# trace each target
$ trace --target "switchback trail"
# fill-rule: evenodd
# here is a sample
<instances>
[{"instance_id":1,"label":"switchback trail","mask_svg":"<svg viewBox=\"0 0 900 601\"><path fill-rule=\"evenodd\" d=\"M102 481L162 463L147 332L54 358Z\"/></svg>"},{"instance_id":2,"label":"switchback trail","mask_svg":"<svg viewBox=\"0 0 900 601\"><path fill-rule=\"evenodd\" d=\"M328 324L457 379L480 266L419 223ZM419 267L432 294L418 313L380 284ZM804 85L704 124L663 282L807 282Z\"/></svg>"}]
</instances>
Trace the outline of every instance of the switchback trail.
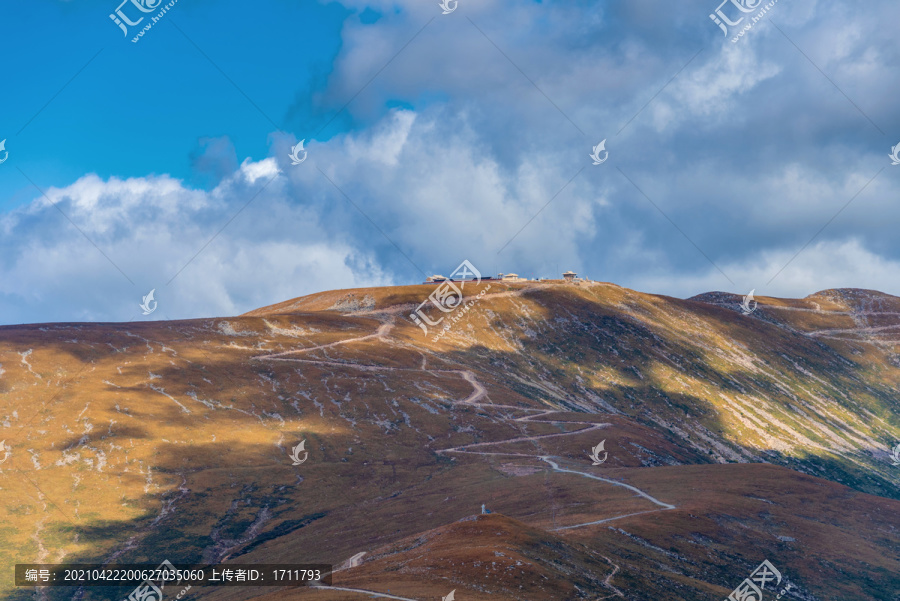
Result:
<instances>
[{"instance_id":1,"label":"switchback trail","mask_svg":"<svg viewBox=\"0 0 900 601\"><path fill-rule=\"evenodd\" d=\"M588 473L565 469L561 468L547 456L543 456L539 458L548 463L555 471L578 474L589 478L602 481L627 488L634 491L640 496L650 501L667 509L675 509L677 506L662 502L645 492L631 485L604 478Z\"/></svg>"},{"instance_id":2,"label":"switchback trail","mask_svg":"<svg viewBox=\"0 0 900 601\"><path fill-rule=\"evenodd\" d=\"M478 401L489 400L487 389L478 381L476 374L469 370L427 370L424 354L421 368L414 368L368 365L346 362L298 358L297 355L345 344L376 339L389 344L387 337L393 326L393 321L381 324L375 333L319 346L253 357L254 360L288 361L371 371L409 371L429 373L456 373L473 386L473 392L463 400L451 401L452 404L497 409L504 409L528 413L512 420L521 423L547 423L556 425L569 424L585 426L575 430L552 434L524 436L498 441L474 443L457 447L436 450L437 453L462 453L489 456L510 456L537 459L548 464L552 470L561 473L572 474L625 488L660 507L656 509L631 513L578 524L555 528L554 531L568 530L607 522L637 515L675 509L674 505L659 500L648 493L632 485L599 476L583 471L561 468L553 456L481 451L472 449L497 445L584 434L607 427L610 423L601 423L572 420L541 419L559 411L527 408ZM315 588L340 590L360 593L381 598L397 599L401 601L417 601L397 596L368 590L332 586ZM609 582L619 568L610 562L614 568L612 573L607 576L605 582L614 592L613 596L624 596ZM353 567L365 553L359 553L351 558L346 569ZM523 290L507 294L522 294Z\"/></svg>"},{"instance_id":3,"label":"switchback trail","mask_svg":"<svg viewBox=\"0 0 900 601\"><path fill-rule=\"evenodd\" d=\"M436 453L463 453L490 456L505 456L524 457L541 460L549 465L555 472L573 474L629 489L641 497L661 507L661 509L656 509L631 513L578 524L555 528L554 531L566 530L603 523L637 515L675 509L676 506L659 500L648 493L630 484L602 477L583 471L561 468L551 456L545 455L533 455L525 453L491 452L468 450L472 448L527 441L533 441L546 438L567 436L582 434L609 426L611 424L560 420L544 420L539 418L556 411L541 411L539 414L519 417L513 421L559 424L581 424L587 427L563 433L520 437L499 441L476 443L448 449L437 450ZM478 403L471 403L477 406L512 408L522 411L526 409L500 405L494 405Z\"/></svg>"},{"instance_id":4,"label":"switchback trail","mask_svg":"<svg viewBox=\"0 0 900 601\"><path fill-rule=\"evenodd\" d=\"M272 359L292 355L311 352L318 350L330 348L354 342L360 342L368 340L377 339L385 341L387 335L393 327L393 321L388 321L380 325L375 333L359 337L351 338L309 348L304 348L268 355L253 357L253 359Z\"/></svg>"},{"instance_id":5,"label":"switchback trail","mask_svg":"<svg viewBox=\"0 0 900 601\"><path fill-rule=\"evenodd\" d=\"M499 409L508 409L521 412L532 412L532 414L514 418L513 421L523 423L575 424L585 426L576 430L552 434L524 436L498 441L475 443L447 449L436 450L437 453L463 453L488 456L511 456L538 459L548 464L556 472L573 474L629 489L662 508L661 509L644 511L559 528L555 530L563 530L592 525L641 514L674 509L675 506L661 501L634 486L614 480L605 478L583 471L562 468L554 461L552 456L515 453L492 452L468 450L473 448L583 434L607 427L608 423L566 420L540 419L559 411L522 408L517 406L477 402L488 397L487 391L471 370L430 370L422 368L406 368L357 364L332 361L296 358L297 355L349 343L377 339L389 343L386 338L393 326L393 322L387 322L380 325L375 333L319 346L253 357L254 360L268 360L297 362L370 371L408 371L432 373L457 373L473 387L473 393L461 401L451 401L452 404Z\"/></svg>"},{"instance_id":6,"label":"switchback trail","mask_svg":"<svg viewBox=\"0 0 900 601\"><path fill-rule=\"evenodd\" d=\"M385 593L380 593L369 590L331 586L323 586L311 585L311 588L326 590L338 590L362 593L371 596L383 598L396 599L402 601L418 601L420 600L406 598L392 595Z\"/></svg>"}]
</instances>

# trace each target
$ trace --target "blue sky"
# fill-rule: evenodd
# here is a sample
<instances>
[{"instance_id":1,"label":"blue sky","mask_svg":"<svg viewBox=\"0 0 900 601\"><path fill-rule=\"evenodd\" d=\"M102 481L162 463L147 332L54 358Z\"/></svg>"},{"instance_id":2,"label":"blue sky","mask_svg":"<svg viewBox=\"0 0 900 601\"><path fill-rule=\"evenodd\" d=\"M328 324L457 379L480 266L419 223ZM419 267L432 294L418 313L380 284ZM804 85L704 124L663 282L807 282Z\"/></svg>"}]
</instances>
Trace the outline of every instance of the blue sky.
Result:
<instances>
[{"instance_id":1,"label":"blue sky","mask_svg":"<svg viewBox=\"0 0 900 601\"><path fill-rule=\"evenodd\" d=\"M0 68L0 133L10 157L0 165L0 323L183 318L233 314L323 289L419 282L425 274L450 272L465 258L484 271L550 277L565 269L633 288L684 297L710 290L798 297L831 287L868 287L900 295L898 177L888 155L900 141L898 44L892 23L900 22L900 5L880 0L860 5L845 1L737 0L722 7L723 15L745 19L725 36L709 17L720 3L697 0L662 6L656 2L460 0L449 15L434 0L262 0L258 2L179 0L136 44L130 41L155 11L125 36L109 17L121 2L37 0L0 6L0 33L8 53ZM143 317L137 303L152 288L161 310ZM594 166L588 154L604 138L610 160ZM309 159L293 166L287 154L303 138ZM734 35L756 15L763 17L739 39ZM121 9L133 19L143 14L129 1Z\"/></svg>"},{"instance_id":2,"label":"blue sky","mask_svg":"<svg viewBox=\"0 0 900 601\"><path fill-rule=\"evenodd\" d=\"M3 5L0 32L15 58L3 64L4 94L0 104L7 146L20 166L44 185L65 186L88 172L107 177L134 177L165 173L191 182L194 177L191 158L202 146L199 139L228 136L240 156L266 157L269 145L267 134L278 128L303 128L324 117L307 107L288 116L289 110L318 85L315 78L326 76L341 46L341 25L351 11L338 4L323 5L313 2L270 2L249 11L245 1L180 0L168 15L136 44L128 42L109 17L120 3L94 0L74 2L39 0ZM31 199L34 191L17 172L0 174L0 210L9 210ZM191 41L226 73L218 71ZM122 9L141 16L129 3ZM229 80L251 97L252 104ZM82 69L81 73L59 92Z\"/></svg>"}]
</instances>

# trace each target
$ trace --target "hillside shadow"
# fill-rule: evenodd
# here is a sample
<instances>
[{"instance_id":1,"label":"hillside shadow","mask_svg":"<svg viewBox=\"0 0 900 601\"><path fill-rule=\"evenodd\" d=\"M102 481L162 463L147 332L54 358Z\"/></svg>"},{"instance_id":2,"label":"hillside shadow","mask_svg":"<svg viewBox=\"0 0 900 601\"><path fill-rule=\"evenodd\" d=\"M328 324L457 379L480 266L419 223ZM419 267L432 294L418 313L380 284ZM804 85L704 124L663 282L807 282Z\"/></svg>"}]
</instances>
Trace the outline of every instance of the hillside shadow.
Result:
<instances>
[{"instance_id":1,"label":"hillside shadow","mask_svg":"<svg viewBox=\"0 0 900 601\"><path fill-rule=\"evenodd\" d=\"M456 467L452 460L434 455L432 441L441 440L441 448L499 438L514 431L494 415L429 399L434 391L443 391L447 399L459 400L471 393L471 386L459 377L426 372L364 372L348 367L327 367L249 360L254 353L222 348L212 355L187 347L151 368L138 362L122 367L122 379L141 379L152 369L157 390L141 385L98 388L98 393L122 395L128 410L100 441L126 447L126 441L156 441L152 454L143 456L163 492L147 487L134 503L141 515L120 521L82 511L76 524L50 519L45 526L58 541L77 535L88 551L67 556L66 562L98 562L121 550L116 562L195 563L226 556L241 561L289 557L298 562L321 562L326 552L334 562L356 553L349 523L376 531L372 539L385 541L421 530L427 521L416 513L419 503L438 513L434 523L463 511L455 506L441 514L438 503L470 491L506 493L506 479L468 466L457 479L442 480ZM650 377L661 366L675 365L722 391L739 394L751 384L733 369L722 367L713 352L663 338L654 327L595 311L595 305L575 303L555 311L564 316L559 331L518 336L522 352L501 351L482 345L442 354L446 364L472 370L513 401L583 414L601 399L630 419L659 431L658 414L680 424L702 421L712 434L726 429L715 405L698 395L671 392ZM853 476L841 463L810 455L802 461L770 453L770 461L846 479L860 487L890 484ZM616 376L617 385L597 386L578 379L574 366L602 365ZM298 468L291 463L287 451L302 438L315 459ZM78 599L123 599L130 588L81 590ZM377 344L367 351L372 364L393 365L414 355L380 356ZM111 511L117 492L93 490L100 511ZM126 486L143 487L146 473L119 475ZM403 509L379 522L377 508L390 502ZM48 589L47 601L73 597L74 589ZM760 391L782 398L780 388L763 382L752 382ZM81 437L71 435L63 441L66 452L82 448ZM33 591L17 590L4 598L17 601L33 598ZM829 352L813 343L796 348L808 354ZM848 366L832 375L842 381L852 379L852 369ZM737 583L745 576L739 566L727 570ZM510 326L498 317L491 323L496 330ZM684 444L676 433L668 432L670 442ZM288 415L297 427L282 427ZM777 341L776 335L765 330L760 335ZM335 349L329 358L344 356ZM833 356L822 361L842 363Z\"/></svg>"},{"instance_id":2,"label":"hillside shadow","mask_svg":"<svg viewBox=\"0 0 900 601\"><path fill-rule=\"evenodd\" d=\"M821 455L789 458L771 449L760 452L758 442L748 448L726 435L735 425L727 423L719 407L704 398L671 385L670 374L714 389L718 395L755 396L768 399L801 433L826 443L817 430L809 425L797 406L810 410L789 393L802 390L812 398L822 397L861 420L859 397L865 395L873 405L885 408L897 406L898 411L884 414L888 422L900 415L900 403L890 387L860 386L859 371L865 367L820 340L805 337L768 322L747 319L740 314L718 306L666 298L664 302L699 315L717 329L725 346L739 340L741 352L766 368L754 371L737 369L734 361L724 361L717 347L705 347L693 339L688 343L660 328L652 305L623 318L622 310L614 311L577 295L567 298L548 290L529 294L544 312L544 320L509 320L498 314L490 320L489 331L520 332L515 341L523 351L514 353L477 346L447 353L451 361L475 369L489 365L489 377L518 395L573 412L603 412L608 406L643 425L659 430L664 422L688 430L701 424L709 436L721 440L734 452L726 461L768 461L839 482L865 493L900 499L900 492L893 482L874 473L881 467L866 449L860 449L858 459L874 468L863 472L851 459ZM605 386L588 384L590 366L598 366L612 383ZM862 394L851 399L846 392L856 390ZM706 443L709 455L721 454ZM554 327L541 329L551 318ZM806 374L819 374L823 382Z\"/></svg>"}]
</instances>

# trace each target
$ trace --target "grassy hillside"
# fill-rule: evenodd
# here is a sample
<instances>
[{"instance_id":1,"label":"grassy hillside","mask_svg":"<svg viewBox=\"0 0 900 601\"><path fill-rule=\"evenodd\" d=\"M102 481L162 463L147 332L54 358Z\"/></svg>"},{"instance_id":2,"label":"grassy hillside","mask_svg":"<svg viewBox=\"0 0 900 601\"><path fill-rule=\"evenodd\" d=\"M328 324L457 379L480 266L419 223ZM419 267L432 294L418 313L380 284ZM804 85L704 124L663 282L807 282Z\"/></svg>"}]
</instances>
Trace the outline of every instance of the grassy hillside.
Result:
<instances>
[{"instance_id":1,"label":"grassy hillside","mask_svg":"<svg viewBox=\"0 0 900 601\"><path fill-rule=\"evenodd\" d=\"M900 470L887 456L900 439L900 299L872 291L833 290L798 300L762 298L751 316L739 312L740 297L717 292L686 300L643 294L605 283L491 283L465 286L472 307L436 342L407 317L435 288L418 286L325 292L231 318L121 324L54 324L0 328L0 593L9 599L32 598L35 591L11 587L12 565L27 562L219 562L325 562L339 565L364 552L359 565L335 573L334 586L435 600L455 589L457 599L592 599L622 595L634 599L724 599L761 561L769 559L792 585L786 599L895 599L900 589ZM262 596L358 600L366 595L352 590L192 589L192 597L240 599ZM294 467L288 453L303 439L310 458ZM587 452L603 440L608 458L594 466ZM72 597L72 589L41 590L41 599ZM110 591L81 590L82 599L103 598ZM495 513L475 519L483 502Z\"/></svg>"}]
</instances>

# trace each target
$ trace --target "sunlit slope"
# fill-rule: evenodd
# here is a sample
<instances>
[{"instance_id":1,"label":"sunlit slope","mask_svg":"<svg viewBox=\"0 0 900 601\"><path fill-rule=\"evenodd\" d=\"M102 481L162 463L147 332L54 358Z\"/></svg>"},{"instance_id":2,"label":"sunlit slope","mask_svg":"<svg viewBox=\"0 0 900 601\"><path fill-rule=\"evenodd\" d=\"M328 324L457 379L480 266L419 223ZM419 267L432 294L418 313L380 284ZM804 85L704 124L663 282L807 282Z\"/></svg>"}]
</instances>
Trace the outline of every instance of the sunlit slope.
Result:
<instances>
[{"instance_id":1,"label":"sunlit slope","mask_svg":"<svg viewBox=\"0 0 900 601\"><path fill-rule=\"evenodd\" d=\"M694 515L716 524L759 520L758 508L739 502L693 500L689 510L674 483L709 478L688 470L741 469L714 463L763 461L784 465L867 493L897 498L900 468L892 466L886 452L899 442L898 298L867 291L828 291L800 300L761 299L753 315L741 315L738 297L716 293L688 301L643 294L607 284L492 284L466 285L469 299L492 286L438 343L406 318L435 288L427 286L332 291L281 303L237 318L129 324L60 324L0 328L0 587L10 592L10 565L28 561L308 561L341 563L360 551L372 552L472 516L483 503L532 529L577 540L613 526L649 539L648 528L666 524L653 544L663 550L674 544L695 566L681 569L695 599L713 598L741 581L754 560L729 546L730 529L705 534L729 560L709 567L704 546L686 542ZM849 492L817 498L813 510L824 515L852 512L835 531L813 537L813 522L796 522L787 535L806 545L793 556L767 520L743 532L760 553L780 554L806 591L817 591L816 572L856 573L853 589L861 599L879 599L877 591L897 582L900 502L878 498L879 513L865 516L865 502L847 502ZM639 576L647 546L613 538L602 544L627 589L659 596L668 576ZM716 477L723 495L732 476L750 488L797 487L789 478L736 470ZM647 492L658 504L615 485L556 470L539 457L552 457L562 470L606 472ZM825 548L852 534L859 553L838 557ZM604 465L593 467L585 452L604 439L609 456ZM308 460L296 467L288 454L303 439ZM244 600L252 592L234 588L214 595ZM552 598L550 587L526 592L531 599ZM433 594L453 575L436 573ZM605 526L555 530L604 519ZM561 564L552 579L563 582L568 564ZM372 583L383 583L385 575L374 571ZM797 503L812 489L796 489ZM60 588L50 596L72 596Z\"/></svg>"},{"instance_id":2,"label":"sunlit slope","mask_svg":"<svg viewBox=\"0 0 900 601\"><path fill-rule=\"evenodd\" d=\"M510 391L564 409L593 412L616 412L676 433L692 447L718 461L778 461L876 494L895 495L900 478L888 459L888 452L900 439L900 298L860 289L825 291L800 300L762 298L752 315L742 315L738 296L714 292L688 301L639 293L609 284L492 284L491 290L436 344L405 318L434 288L428 286L338 291L313 295L252 312L262 316L301 306L398 318L392 335L411 345L490 372ZM469 286L472 298L482 288ZM432 320L441 315L432 308Z\"/></svg>"}]
</instances>

